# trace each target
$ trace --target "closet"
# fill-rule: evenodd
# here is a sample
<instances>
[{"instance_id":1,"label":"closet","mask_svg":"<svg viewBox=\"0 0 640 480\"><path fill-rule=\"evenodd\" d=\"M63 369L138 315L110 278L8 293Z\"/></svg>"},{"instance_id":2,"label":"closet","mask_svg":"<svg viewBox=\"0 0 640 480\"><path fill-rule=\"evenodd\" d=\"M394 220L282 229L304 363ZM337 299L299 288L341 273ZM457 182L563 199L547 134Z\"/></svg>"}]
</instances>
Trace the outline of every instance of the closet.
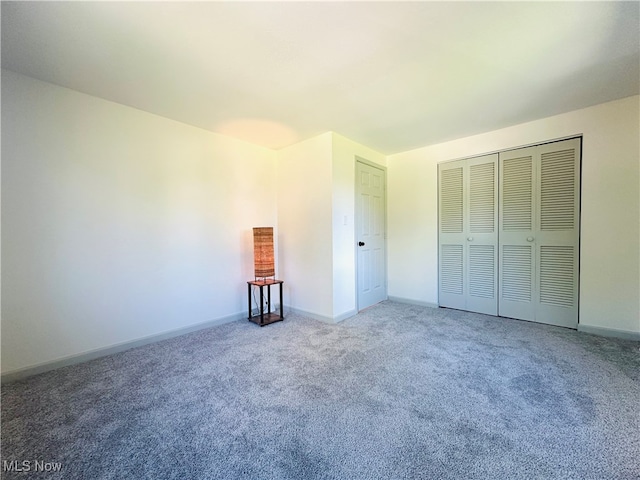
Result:
<instances>
[{"instance_id":1,"label":"closet","mask_svg":"<svg viewBox=\"0 0 640 480\"><path fill-rule=\"evenodd\" d=\"M439 302L440 306L577 328L578 319L579 218L581 138L576 138L443 163L438 166L439 209Z\"/></svg>"}]
</instances>

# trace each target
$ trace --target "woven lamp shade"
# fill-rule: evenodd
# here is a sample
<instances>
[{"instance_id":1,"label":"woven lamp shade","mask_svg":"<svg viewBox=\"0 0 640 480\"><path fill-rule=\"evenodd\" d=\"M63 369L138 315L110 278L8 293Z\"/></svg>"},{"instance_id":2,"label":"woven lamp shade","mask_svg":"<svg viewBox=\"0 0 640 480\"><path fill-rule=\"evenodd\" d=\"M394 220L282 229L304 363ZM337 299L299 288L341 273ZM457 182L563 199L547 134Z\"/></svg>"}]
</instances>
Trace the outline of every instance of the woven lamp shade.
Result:
<instances>
[{"instance_id":1,"label":"woven lamp shade","mask_svg":"<svg viewBox=\"0 0 640 480\"><path fill-rule=\"evenodd\" d=\"M254 258L255 278L275 277L274 255L273 227L253 227L254 249Z\"/></svg>"}]
</instances>

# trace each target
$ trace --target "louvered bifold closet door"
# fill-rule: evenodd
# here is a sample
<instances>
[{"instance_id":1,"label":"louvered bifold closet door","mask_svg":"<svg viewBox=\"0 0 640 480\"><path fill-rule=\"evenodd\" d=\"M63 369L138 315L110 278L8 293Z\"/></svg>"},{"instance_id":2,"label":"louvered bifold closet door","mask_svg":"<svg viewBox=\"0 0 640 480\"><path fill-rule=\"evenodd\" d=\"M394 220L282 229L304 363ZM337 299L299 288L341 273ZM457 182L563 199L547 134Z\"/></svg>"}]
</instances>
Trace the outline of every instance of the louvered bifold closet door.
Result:
<instances>
[{"instance_id":1,"label":"louvered bifold closet door","mask_svg":"<svg viewBox=\"0 0 640 480\"><path fill-rule=\"evenodd\" d=\"M536 147L532 147L500 153L499 192L500 203L499 212L500 223L499 236L499 268L500 272L499 289L499 315L527 320L535 320L535 271L536 267L535 234L535 161Z\"/></svg>"},{"instance_id":2,"label":"louvered bifold closet door","mask_svg":"<svg viewBox=\"0 0 640 480\"><path fill-rule=\"evenodd\" d=\"M497 154L439 164L439 306L461 309L496 315L497 311L497 163Z\"/></svg>"},{"instance_id":3,"label":"louvered bifold closet door","mask_svg":"<svg viewBox=\"0 0 640 480\"><path fill-rule=\"evenodd\" d=\"M580 139L573 139L500 153L500 228L499 232L500 260L499 315L574 328L578 322L579 207L580 201Z\"/></svg>"},{"instance_id":4,"label":"louvered bifold closet door","mask_svg":"<svg viewBox=\"0 0 640 480\"><path fill-rule=\"evenodd\" d=\"M497 315L498 303L498 260L497 255L498 241L498 171L498 154L494 154L467 160L467 169L468 213L465 218L466 250L466 309L475 312Z\"/></svg>"},{"instance_id":5,"label":"louvered bifold closet door","mask_svg":"<svg viewBox=\"0 0 640 480\"><path fill-rule=\"evenodd\" d=\"M466 197L464 190L465 177L464 173L465 161L457 161L439 165L439 183L438 187L439 197L439 306L446 307L464 309L466 305L464 279L465 272L464 263L465 238L464 225L464 204Z\"/></svg>"},{"instance_id":6,"label":"louvered bifold closet door","mask_svg":"<svg viewBox=\"0 0 640 480\"><path fill-rule=\"evenodd\" d=\"M537 187L538 198L536 244L538 263L536 310L536 321L573 328L577 328L578 318L579 211L580 199L580 139L573 139L539 146L539 181Z\"/></svg>"}]
</instances>

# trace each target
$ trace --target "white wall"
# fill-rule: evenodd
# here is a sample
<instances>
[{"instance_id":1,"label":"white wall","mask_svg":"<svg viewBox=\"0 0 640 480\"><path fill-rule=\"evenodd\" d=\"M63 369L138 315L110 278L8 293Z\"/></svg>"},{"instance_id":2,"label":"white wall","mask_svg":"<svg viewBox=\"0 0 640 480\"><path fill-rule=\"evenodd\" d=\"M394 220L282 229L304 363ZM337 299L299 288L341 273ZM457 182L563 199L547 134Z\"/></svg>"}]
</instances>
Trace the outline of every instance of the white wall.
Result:
<instances>
[{"instance_id":1,"label":"white wall","mask_svg":"<svg viewBox=\"0 0 640 480\"><path fill-rule=\"evenodd\" d=\"M369 148L330 132L275 152L3 70L2 75L2 373L11 372L213 320L245 317L246 280L253 276L251 227L276 226L277 276L285 280L285 304L320 319L334 321L349 315L356 310L355 235L355 156L388 166L388 292L391 297L437 304L437 162L579 134L584 135L583 156L580 324L640 333L640 217L639 100L638 96L492 132L385 157Z\"/></svg>"},{"instance_id":2,"label":"white wall","mask_svg":"<svg viewBox=\"0 0 640 480\"><path fill-rule=\"evenodd\" d=\"M279 265L282 278L285 282L285 303L296 311L308 314L315 318L331 322L338 321L356 313L356 273L354 216L355 212L355 163L356 155L385 166L386 156L332 132L323 134L283 149L277 152L278 194Z\"/></svg>"},{"instance_id":3,"label":"white wall","mask_svg":"<svg viewBox=\"0 0 640 480\"><path fill-rule=\"evenodd\" d=\"M388 157L389 267L389 295L418 302L437 303L437 162L507 149L578 134L583 134L580 287L580 325L635 333L640 332L640 168L640 97L636 96L520 125L394 155Z\"/></svg>"},{"instance_id":4,"label":"white wall","mask_svg":"<svg viewBox=\"0 0 640 480\"><path fill-rule=\"evenodd\" d=\"M328 132L283 149L277 152L277 190L278 224L279 276L284 282L284 303L289 307L319 319L328 320L333 319L332 254L332 203L331 144L332 134Z\"/></svg>"},{"instance_id":5,"label":"white wall","mask_svg":"<svg viewBox=\"0 0 640 480\"><path fill-rule=\"evenodd\" d=\"M246 316L246 282L253 274L252 226L276 225L275 152L10 72L2 73L2 373L9 372L212 320Z\"/></svg>"},{"instance_id":6,"label":"white wall","mask_svg":"<svg viewBox=\"0 0 640 480\"><path fill-rule=\"evenodd\" d=\"M383 166L386 166L386 157L378 152L333 132L332 142L333 222L333 318L342 319L357 313L356 285L357 281L356 271L355 202L355 182L356 156Z\"/></svg>"}]
</instances>

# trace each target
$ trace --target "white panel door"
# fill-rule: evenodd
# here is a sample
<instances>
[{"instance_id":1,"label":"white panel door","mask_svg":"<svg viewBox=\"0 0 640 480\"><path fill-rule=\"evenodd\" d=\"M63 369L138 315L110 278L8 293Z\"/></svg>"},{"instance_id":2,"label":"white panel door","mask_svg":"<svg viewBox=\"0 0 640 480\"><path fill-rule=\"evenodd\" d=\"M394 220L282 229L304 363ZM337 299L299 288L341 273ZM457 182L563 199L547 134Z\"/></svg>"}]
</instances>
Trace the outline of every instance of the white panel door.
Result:
<instances>
[{"instance_id":1,"label":"white panel door","mask_svg":"<svg viewBox=\"0 0 640 480\"><path fill-rule=\"evenodd\" d=\"M496 315L497 311L497 185L497 154L450 162L439 165L439 306L455 308Z\"/></svg>"},{"instance_id":2,"label":"white panel door","mask_svg":"<svg viewBox=\"0 0 640 480\"><path fill-rule=\"evenodd\" d=\"M386 228L385 221L386 199L386 182L384 170L362 162L356 161L356 226L357 258L357 293L358 311L387 299L386 282Z\"/></svg>"}]
</instances>

